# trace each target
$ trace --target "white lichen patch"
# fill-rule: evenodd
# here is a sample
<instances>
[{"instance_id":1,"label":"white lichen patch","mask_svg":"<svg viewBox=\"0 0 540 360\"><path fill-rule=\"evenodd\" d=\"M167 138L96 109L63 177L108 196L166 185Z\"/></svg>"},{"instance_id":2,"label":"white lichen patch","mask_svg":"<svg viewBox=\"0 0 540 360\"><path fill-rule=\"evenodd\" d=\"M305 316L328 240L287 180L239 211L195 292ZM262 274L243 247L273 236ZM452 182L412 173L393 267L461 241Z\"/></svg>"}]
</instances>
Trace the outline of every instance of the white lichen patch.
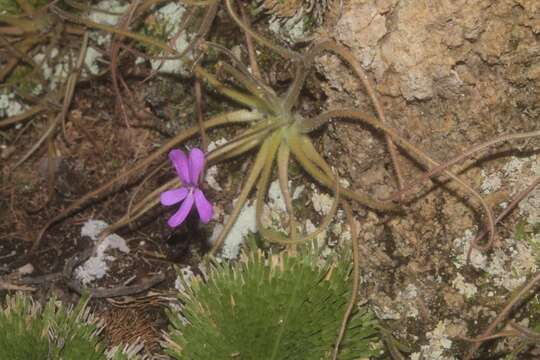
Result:
<instances>
[{"instance_id":1,"label":"white lichen patch","mask_svg":"<svg viewBox=\"0 0 540 360\"><path fill-rule=\"evenodd\" d=\"M500 248L494 251L486 270L493 278L493 282L496 286L503 287L509 291L515 290L525 282L529 274L536 271L537 267L535 257L530 246L522 242L517 242L512 239L506 239L504 247L509 250L509 254Z\"/></svg>"},{"instance_id":2,"label":"white lichen patch","mask_svg":"<svg viewBox=\"0 0 540 360\"><path fill-rule=\"evenodd\" d=\"M385 320L400 320L402 317L399 311L398 311L392 307L384 305L373 305L372 308L378 319Z\"/></svg>"},{"instance_id":3,"label":"white lichen patch","mask_svg":"<svg viewBox=\"0 0 540 360\"><path fill-rule=\"evenodd\" d=\"M322 216L327 215L330 211L332 207L333 201L332 197L325 193L320 193L314 185L312 185L312 193L311 200L315 210Z\"/></svg>"},{"instance_id":4,"label":"white lichen patch","mask_svg":"<svg viewBox=\"0 0 540 360\"><path fill-rule=\"evenodd\" d=\"M92 47L88 47L86 51L84 62L84 63L90 74L95 75L99 74L99 69L98 60L101 56L101 55L97 50Z\"/></svg>"},{"instance_id":5,"label":"white lichen patch","mask_svg":"<svg viewBox=\"0 0 540 360\"><path fill-rule=\"evenodd\" d=\"M442 321L439 321L436 327L431 332L427 332L426 335L429 344L421 346L421 351L411 354L410 359L413 360L427 359L434 360L452 360L456 358L449 354L452 344L447 333L447 328L450 324L450 320L446 320Z\"/></svg>"},{"instance_id":6,"label":"white lichen patch","mask_svg":"<svg viewBox=\"0 0 540 360\"><path fill-rule=\"evenodd\" d=\"M178 277L176 278L175 283L175 288L180 292L184 292L190 285L194 275L193 271L192 271L190 266L184 266L179 269L180 273Z\"/></svg>"},{"instance_id":7,"label":"white lichen patch","mask_svg":"<svg viewBox=\"0 0 540 360\"><path fill-rule=\"evenodd\" d=\"M419 312L415 304L416 299L418 296L418 291L417 287L413 284L408 284L406 288L402 290L398 293L397 299L400 303L400 311L404 316L408 318L412 318L417 319Z\"/></svg>"},{"instance_id":8,"label":"white lichen patch","mask_svg":"<svg viewBox=\"0 0 540 360\"><path fill-rule=\"evenodd\" d=\"M15 99L15 95L12 93L0 93L0 118L10 117L17 115L21 113L25 110L25 105L22 104Z\"/></svg>"},{"instance_id":9,"label":"white lichen patch","mask_svg":"<svg viewBox=\"0 0 540 360\"><path fill-rule=\"evenodd\" d=\"M96 243L97 247L94 255L81 265L75 269L75 275L83 284L87 284L105 276L109 268L109 264L116 259L114 256L107 254L112 250L116 249L127 254L130 251L124 239L116 234L112 234L105 237L102 241L98 243L99 239L99 235L105 228L109 226L106 222L99 220L89 220L83 224L81 231L81 237L88 237Z\"/></svg>"},{"instance_id":10,"label":"white lichen patch","mask_svg":"<svg viewBox=\"0 0 540 360\"><path fill-rule=\"evenodd\" d=\"M497 191L501 188L502 184L502 179L501 181L500 173L497 172L488 176L485 170L481 170L481 175L483 179L481 186L480 186L482 193L487 194Z\"/></svg>"},{"instance_id":11,"label":"white lichen patch","mask_svg":"<svg viewBox=\"0 0 540 360\"><path fill-rule=\"evenodd\" d=\"M88 18L97 23L110 26L116 26L118 22L128 9L129 4L127 2L123 2L116 0L103 0L92 6L98 10L93 10L88 13ZM109 45L111 40L111 34L103 31L94 30L90 32L90 38L100 46L104 46L105 47Z\"/></svg>"},{"instance_id":12,"label":"white lichen patch","mask_svg":"<svg viewBox=\"0 0 540 360\"><path fill-rule=\"evenodd\" d=\"M500 247L496 248L488 256L475 248L471 249L470 264L478 270L482 270L490 275L490 282L497 287L502 287L509 291L513 291L522 284L530 273L535 272L537 268L534 250L530 244L510 238L504 240ZM458 269L465 264L471 241L475 234L470 230L466 230L464 236L454 241L454 251L458 254L455 259L454 263ZM459 281L460 274L459 273L453 285L464 295L471 294L472 288L468 285ZM457 287L460 284L461 290Z\"/></svg>"},{"instance_id":13,"label":"white lichen patch","mask_svg":"<svg viewBox=\"0 0 540 360\"><path fill-rule=\"evenodd\" d=\"M410 283L405 288L400 290L394 299L384 295L378 294L374 302L373 308L378 318L388 320L397 320L409 318L418 319L419 311L416 305L416 302L419 295L419 290L414 284Z\"/></svg>"},{"instance_id":14,"label":"white lichen patch","mask_svg":"<svg viewBox=\"0 0 540 360\"><path fill-rule=\"evenodd\" d=\"M303 11L299 11L298 13L284 21L283 19L276 16L272 17L269 22L269 30L273 32L277 36L282 39L290 43L294 43L304 38L305 36L306 29L304 20L305 16Z\"/></svg>"},{"instance_id":15,"label":"white lichen patch","mask_svg":"<svg viewBox=\"0 0 540 360\"><path fill-rule=\"evenodd\" d=\"M536 154L529 157L523 158L513 157L498 171L488 174L483 170L481 174L483 178L481 188L484 193L490 193L498 190L503 187L509 189L511 194L514 195L523 190L533 182L536 177L540 176L540 160ZM522 200L518 206L520 215L525 216L528 223L533 225L540 222L540 187L536 187L526 198Z\"/></svg>"},{"instance_id":16,"label":"white lichen patch","mask_svg":"<svg viewBox=\"0 0 540 360\"><path fill-rule=\"evenodd\" d=\"M477 287L473 284L466 282L464 277L463 277L459 272L454 280L453 279L452 286L461 294L466 298L469 299L473 298L476 295L477 291Z\"/></svg>"},{"instance_id":17,"label":"white lichen patch","mask_svg":"<svg viewBox=\"0 0 540 360\"><path fill-rule=\"evenodd\" d=\"M327 232L324 228L315 238L317 242L318 246L318 247L322 249L326 243L327 236ZM307 234L312 233L317 230L317 228L313 222L309 219L306 219L305 224L305 233ZM330 255L328 254L323 254L323 256ZM328 252L330 252L330 249L328 249Z\"/></svg>"},{"instance_id":18,"label":"white lichen patch","mask_svg":"<svg viewBox=\"0 0 540 360\"><path fill-rule=\"evenodd\" d=\"M204 180L211 188L217 191L224 191L220 185L217 180L218 169L217 165L213 165L206 170L205 176ZM224 137L215 141L210 142L208 145L208 152L212 151L221 146L227 143L227 141Z\"/></svg>"},{"instance_id":19,"label":"white lichen patch","mask_svg":"<svg viewBox=\"0 0 540 360\"><path fill-rule=\"evenodd\" d=\"M189 46L190 40L189 34L185 31L180 34L176 34L182 24L182 18L186 10L184 6L175 2L171 2L155 12L156 21L166 25L165 32L167 35L167 42L173 41L172 47L179 52L183 51ZM184 59L180 59L152 60L150 62L152 69L161 73L174 74L182 74L187 75L189 72L185 65ZM162 57L165 54L161 53Z\"/></svg>"},{"instance_id":20,"label":"white lichen patch","mask_svg":"<svg viewBox=\"0 0 540 360\"><path fill-rule=\"evenodd\" d=\"M99 2L93 7L97 9L89 13L89 19L95 22L106 25L115 26L118 22L121 16L124 14L128 7L128 4L121 2L117 0L104 0Z\"/></svg>"},{"instance_id":21,"label":"white lichen patch","mask_svg":"<svg viewBox=\"0 0 540 360\"><path fill-rule=\"evenodd\" d=\"M277 180L270 184L268 192L268 205L272 210L284 212L286 211L286 206L279 183ZM291 183L289 180L289 187Z\"/></svg>"},{"instance_id":22,"label":"white lichen patch","mask_svg":"<svg viewBox=\"0 0 540 360\"><path fill-rule=\"evenodd\" d=\"M469 254L469 250L471 242L474 238L477 230L475 229L467 229L462 237L456 238L453 243L453 247L456 254L457 254L454 261L454 265L459 269L466 264L467 256ZM470 250L470 264L477 269L485 269L487 262L487 256L479 250L475 248Z\"/></svg>"},{"instance_id":23,"label":"white lichen patch","mask_svg":"<svg viewBox=\"0 0 540 360\"><path fill-rule=\"evenodd\" d=\"M78 55L74 52L60 54L57 49L53 49L47 58L43 53L36 54L33 58L36 63L41 67L44 79L48 81L48 90L55 90L60 85L66 82L69 75L70 70L74 65L71 60Z\"/></svg>"},{"instance_id":24,"label":"white lichen patch","mask_svg":"<svg viewBox=\"0 0 540 360\"><path fill-rule=\"evenodd\" d=\"M237 258L240 248L244 241L246 236L251 232L256 232L256 210L254 204L245 203L237 219L224 241L221 253L221 257L231 260ZM210 243L213 243L217 238L223 229L223 225L220 224L215 226L212 236L210 238ZM224 223L228 221L228 216L225 216Z\"/></svg>"}]
</instances>

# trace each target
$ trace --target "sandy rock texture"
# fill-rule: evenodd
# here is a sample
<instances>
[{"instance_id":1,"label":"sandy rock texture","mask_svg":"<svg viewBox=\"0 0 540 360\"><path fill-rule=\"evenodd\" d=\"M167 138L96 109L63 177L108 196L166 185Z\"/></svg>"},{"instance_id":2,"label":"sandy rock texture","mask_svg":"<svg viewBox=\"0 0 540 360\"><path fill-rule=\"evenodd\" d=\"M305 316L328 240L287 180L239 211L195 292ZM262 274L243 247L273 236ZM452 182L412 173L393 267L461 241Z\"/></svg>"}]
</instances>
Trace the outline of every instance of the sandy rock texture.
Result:
<instances>
[{"instance_id":1,"label":"sandy rock texture","mask_svg":"<svg viewBox=\"0 0 540 360\"><path fill-rule=\"evenodd\" d=\"M536 0L469 1L465 0L353 0L345 3L342 16L329 34L351 49L371 78L385 109L389 124L439 162L473 145L503 134L537 130L540 126L540 3ZM396 333L414 344L412 358L443 359L459 358L469 344L455 339L455 334L474 336L479 334L502 306L510 291L495 276L494 265L501 272L513 271L511 263L530 255L529 263L519 266L522 277L536 270L537 252L515 238L515 224L524 219L518 211L498 227L499 237L495 250L484 254L486 265L484 269L461 263L466 236L472 237L483 226L485 217L470 195L442 186L430 188L408 206L403 214L393 215L365 211L360 219L365 249L371 256L366 263L366 287L381 316L401 322ZM383 137L368 128L349 122L332 124L323 137L322 146L327 156L334 159L340 174L350 180L353 189L384 197L396 190L396 182ZM479 156L460 176L479 192L487 174L499 173L514 155L526 165L511 176L534 179L536 155L526 151L539 148L540 140L500 145L487 155ZM356 107L365 111L373 111L366 93L350 71L334 56L320 57L318 66L328 81L324 90L328 97L327 108ZM503 180L497 191L484 191L484 196L498 214L512 195L521 189L515 182ZM412 179L421 169L409 158L401 156L400 161L406 179Z\"/></svg>"}]
</instances>

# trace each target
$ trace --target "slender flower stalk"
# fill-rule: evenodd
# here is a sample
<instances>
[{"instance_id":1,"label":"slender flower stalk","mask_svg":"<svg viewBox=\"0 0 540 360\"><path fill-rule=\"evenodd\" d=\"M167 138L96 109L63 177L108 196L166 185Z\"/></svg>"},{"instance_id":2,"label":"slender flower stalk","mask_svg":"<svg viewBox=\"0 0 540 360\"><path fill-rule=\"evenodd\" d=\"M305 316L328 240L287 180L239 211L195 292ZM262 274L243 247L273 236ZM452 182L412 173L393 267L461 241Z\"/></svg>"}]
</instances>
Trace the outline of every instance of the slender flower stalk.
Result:
<instances>
[{"instance_id":1,"label":"slender flower stalk","mask_svg":"<svg viewBox=\"0 0 540 360\"><path fill-rule=\"evenodd\" d=\"M204 167L205 159L204 153L199 148L194 148L189 153L189 157L184 154L181 150L175 149L170 151L169 158L174 166L183 186L179 188L166 191L160 194L160 201L162 205L169 206L177 204L181 202L180 208L168 221L168 225L173 228L177 227L183 223L191 211L194 203L196 207L201 221L206 224L210 221L213 215L213 205L207 200L199 186L201 175Z\"/></svg>"}]
</instances>

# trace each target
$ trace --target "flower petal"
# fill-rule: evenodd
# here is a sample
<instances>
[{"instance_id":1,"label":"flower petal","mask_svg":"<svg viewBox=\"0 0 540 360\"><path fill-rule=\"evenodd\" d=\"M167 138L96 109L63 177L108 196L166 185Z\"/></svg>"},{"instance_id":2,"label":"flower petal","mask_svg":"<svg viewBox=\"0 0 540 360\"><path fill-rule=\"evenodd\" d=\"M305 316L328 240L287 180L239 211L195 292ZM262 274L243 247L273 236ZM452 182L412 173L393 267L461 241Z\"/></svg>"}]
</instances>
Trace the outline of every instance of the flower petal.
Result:
<instances>
[{"instance_id":1,"label":"flower petal","mask_svg":"<svg viewBox=\"0 0 540 360\"><path fill-rule=\"evenodd\" d=\"M194 197L191 193L187 195L187 196L177 212L168 220L168 225L172 228L174 228L178 226L183 223L189 214L193 206L194 201Z\"/></svg>"},{"instance_id":2,"label":"flower petal","mask_svg":"<svg viewBox=\"0 0 540 360\"><path fill-rule=\"evenodd\" d=\"M188 194L189 190L187 188L183 187L181 188L175 189L163 192L160 196L160 201L162 205L167 206L173 205L176 204L185 199Z\"/></svg>"},{"instance_id":3,"label":"flower petal","mask_svg":"<svg viewBox=\"0 0 540 360\"><path fill-rule=\"evenodd\" d=\"M190 179L192 184L194 185L198 184L201 173L204 166L205 158L203 151L197 148L192 148L189 154Z\"/></svg>"},{"instance_id":4,"label":"flower petal","mask_svg":"<svg viewBox=\"0 0 540 360\"><path fill-rule=\"evenodd\" d=\"M200 189L196 189L194 193L195 202L201 221L205 224L211 220L213 216L213 206L206 198L203 193Z\"/></svg>"},{"instance_id":5,"label":"flower petal","mask_svg":"<svg viewBox=\"0 0 540 360\"><path fill-rule=\"evenodd\" d=\"M190 175L189 164L187 156L181 150L175 149L169 152L169 157L171 161L175 167L178 175L184 185L190 184Z\"/></svg>"}]
</instances>

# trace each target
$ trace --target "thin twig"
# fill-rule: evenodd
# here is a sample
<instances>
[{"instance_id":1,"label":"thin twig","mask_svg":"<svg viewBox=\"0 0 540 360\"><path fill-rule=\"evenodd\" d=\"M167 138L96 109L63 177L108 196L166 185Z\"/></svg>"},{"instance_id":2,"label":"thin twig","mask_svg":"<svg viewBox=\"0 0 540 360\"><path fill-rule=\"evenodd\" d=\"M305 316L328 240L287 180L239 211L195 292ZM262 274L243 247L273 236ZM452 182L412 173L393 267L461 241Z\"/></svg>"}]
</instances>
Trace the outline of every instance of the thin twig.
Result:
<instances>
[{"instance_id":1,"label":"thin twig","mask_svg":"<svg viewBox=\"0 0 540 360\"><path fill-rule=\"evenodd\" d=\"M203 103L201 85L199 78L196 77L194 83L196 103L196 111L199 130L201 137L203 152L206 153L208 148L208 139L204 128L203 121L204 117L203 116Z\"/></svg>"},{"instance_id":2,"label":"thin twig","mask_svg":"<svg viewBox=\"0 0 540 360\"><path fill-rule=\"evenodd\" d=\"M339 347L345 335L347 325L357 303L357 298L360 285L360 262L359 255L358 232L354 217L350 206L347 201L343 200L342 205L347 217L349 224L351 235L353 262L353 286L350 300L347 308L344 314L343 318L333 352L332 360L336 360L339 354Z\"/></svg>"},{"instance_id":3,"label":"thin twig","mask_svg":"<svg viewBox=\"0 0 540 360\"><path fill-rule=\"evenodd\" d=\"M478 338L484 338L491 335L497 326L508 316L510 312L513 308L521 299L525 295L531 290L535 287L540 280L540 271L527 283L524 285L520 291L512 295L508 303L498 315L495 319L488 327ZM479 348L483 342L475 342L469 350L465 356L465 360L472 359L475 353Z\"/></svg>"},{"instance_id":4,"label":"thin twig","mask_svg":"<svg viewBox=\"0 0 540 360\"><path fill-rule=\"evenodd\" d=\"M499 214L495 220L495 224L499 223L503 219L529 194L534 190L534 188L540 184L540 177L537 177L534 182L530 185L524 190L519 193L515 196L507 207ZM470 255L473 247L482 250L482 246L478 244L488 233L490 229L484 228L484 230L478 234L474 240L472 240L471 245L472 245L469 249L467 257L467 261L469 261Z\"/></svg>"},{"instance_id":5,"label":"thin twig","mask_svg":"<svg viewBox=\"0 0 540 360\"><path fill-rule=\"evenodd\" d=\"M254 77L260 81L263 81L262 75L256 59L255 49L251 35L248 32L244 31L248 53L249 61L252 73ZM238 6L240 10L242 21L249 27L251 26L249 18L242 3L238 0Z\"/></svg>"}]
</instances>

